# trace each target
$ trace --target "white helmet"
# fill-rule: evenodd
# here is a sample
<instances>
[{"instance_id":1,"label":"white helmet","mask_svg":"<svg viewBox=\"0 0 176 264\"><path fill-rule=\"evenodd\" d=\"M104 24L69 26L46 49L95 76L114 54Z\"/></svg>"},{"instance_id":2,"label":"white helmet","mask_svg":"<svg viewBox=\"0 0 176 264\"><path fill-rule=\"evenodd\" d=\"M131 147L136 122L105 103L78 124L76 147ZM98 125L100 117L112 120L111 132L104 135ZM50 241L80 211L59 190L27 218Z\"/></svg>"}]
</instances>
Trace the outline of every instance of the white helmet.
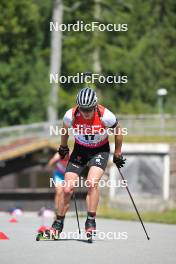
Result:
<instances>
[{"instance_id":1,"label":"white helmet","mask_svg":"<svg viewBox=\"0 0 176 264\"><path fill-rule=\"evenodd\" d=\"M76 101L77 105L79 105L81 107L85 108L89 108L95 106L97 103L97 99L96 92L92 89L87 87L82 89L81 89L77 95Z\"/></svg>"}]
</instances>

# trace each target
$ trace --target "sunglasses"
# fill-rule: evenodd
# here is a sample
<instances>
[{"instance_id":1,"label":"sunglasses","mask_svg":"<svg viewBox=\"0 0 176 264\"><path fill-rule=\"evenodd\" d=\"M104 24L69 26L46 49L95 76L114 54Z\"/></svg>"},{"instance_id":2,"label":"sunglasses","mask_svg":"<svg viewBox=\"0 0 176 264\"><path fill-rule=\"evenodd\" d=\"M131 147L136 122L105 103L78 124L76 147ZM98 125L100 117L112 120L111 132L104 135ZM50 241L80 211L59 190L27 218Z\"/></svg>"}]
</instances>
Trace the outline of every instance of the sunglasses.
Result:
<instances>
[{"instance_id":1,"label":"sunglasses","mask_svg":"<svg viewBox=\"0 0 176 264\"><path fill-rule=\"evenodd\" d=\"M79 108L80 111L86 113L91 112L96 109L95 108L95 107L86 108L80 107Z\"/></svg>"}]
</instances>

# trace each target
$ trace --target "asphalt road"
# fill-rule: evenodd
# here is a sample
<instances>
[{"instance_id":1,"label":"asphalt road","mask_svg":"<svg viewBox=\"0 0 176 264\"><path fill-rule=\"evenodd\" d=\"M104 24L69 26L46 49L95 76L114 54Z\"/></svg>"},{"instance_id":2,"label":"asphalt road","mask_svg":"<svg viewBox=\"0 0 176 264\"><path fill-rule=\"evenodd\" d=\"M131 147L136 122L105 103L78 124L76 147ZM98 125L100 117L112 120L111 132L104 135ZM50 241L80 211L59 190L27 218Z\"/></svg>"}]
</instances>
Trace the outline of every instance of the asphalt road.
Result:
<instances>
[{"instance_id":1,"label":"asphalt road","mask_svg":"<svg viewBox=\"0 0 176 264\"><path fill-rule=\"evenodd\" d=\"M5 233L9 236L9 240L0 240L0 263L5 264L13 263L14 264L49 263L66 263L77 264L81 263L86 264L96 263L107 264L113 263L134 264L176 264L176 225L172 225L154 224L146 223L146 227L151 239L148 241L139 222L119 221L115 220L97 219L97 224L98 234L93 244L88 244L85 239L84 235L79 239L77 231L77 224L75 218L67 217L62 239L58 241L35 241L36 231L41 224L42 223L40 218L34 214L28 214L18 217L19 221L18 223L9 223L8 221L10 217L8 214L0 214L0 231ZM45 219L45 225L50 225L52 222L52 218ZM81 228L84 228L84 218L80 218Z\"/></svg>"}]
</instances>

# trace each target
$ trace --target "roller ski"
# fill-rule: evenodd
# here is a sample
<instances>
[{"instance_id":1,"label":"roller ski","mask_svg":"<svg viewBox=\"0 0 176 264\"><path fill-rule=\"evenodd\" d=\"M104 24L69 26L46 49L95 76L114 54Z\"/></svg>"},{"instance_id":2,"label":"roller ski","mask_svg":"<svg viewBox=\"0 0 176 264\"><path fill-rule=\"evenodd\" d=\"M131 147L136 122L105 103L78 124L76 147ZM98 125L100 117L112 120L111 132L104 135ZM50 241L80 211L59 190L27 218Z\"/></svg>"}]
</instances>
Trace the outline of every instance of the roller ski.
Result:
<instances>
[{"instance_id":1,"label":"roller ski","mask_svg":"<svg viewBox=\"0 0 176 264\"><path fill-rule=\"evenodd\" d=\"M96 234L96 223L94 218L92 219L87 219L85 225L85 230L87 238L88 243L92 243L93 242L93 238Z\"/></svg>"},{"instance_id":2,"label":"roller ski","mask_svg":"<svg viewBox=\"0 0 176 264\"><path fill-rule=\"evenodd\" d=\"M39 232L36 238L36 241L43 241L41 240L48 241L59 240L60 234L62 232L63 226L63 221L56 219L52 225L52 227L42 231L39 231Z\"/></svg>"}]
</instances>

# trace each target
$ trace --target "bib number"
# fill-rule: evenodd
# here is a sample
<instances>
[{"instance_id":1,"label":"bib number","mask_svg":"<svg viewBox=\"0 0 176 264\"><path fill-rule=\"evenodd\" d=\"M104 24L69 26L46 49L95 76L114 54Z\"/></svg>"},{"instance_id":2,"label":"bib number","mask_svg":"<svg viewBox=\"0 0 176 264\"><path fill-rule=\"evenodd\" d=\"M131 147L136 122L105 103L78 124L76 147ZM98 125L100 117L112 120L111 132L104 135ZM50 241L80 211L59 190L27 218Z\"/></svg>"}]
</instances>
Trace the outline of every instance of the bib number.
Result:
<instances>
[{"instance_id":1,"label":"bib number","mask_svg":"<svg viewBox=\"0 0 176 264\"><path fill-rule=\"evenodd\" d=\"M84 135L84 136L87 141L90 140L94 140L95 136L96 135Z\"/></svg>"}]
</instances>

